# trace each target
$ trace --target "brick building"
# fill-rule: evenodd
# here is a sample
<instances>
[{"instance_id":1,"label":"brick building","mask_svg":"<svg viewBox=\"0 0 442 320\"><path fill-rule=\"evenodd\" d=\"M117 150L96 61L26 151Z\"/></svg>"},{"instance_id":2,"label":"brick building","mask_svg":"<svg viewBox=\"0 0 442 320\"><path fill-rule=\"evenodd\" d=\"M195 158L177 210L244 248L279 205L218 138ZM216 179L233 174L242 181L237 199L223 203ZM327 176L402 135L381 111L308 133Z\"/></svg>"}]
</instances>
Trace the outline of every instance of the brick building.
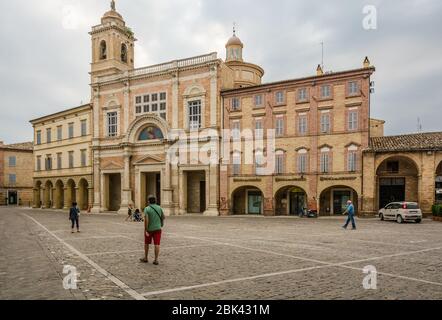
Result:
<instances>
[{"instance_id":1,"label":"brick building","mask_svg":"<svg viewBox=\"0 0 442 320\"><path fill-rule=\"evenodd\" d=\"M0 140L0 205L15 205L30 206L33 198L32 191L33 159L33 143L30 142L6 145Z\"/></svg>"},{"instance_id":2,"label":"brick building","mask_svg":"<svg viewBox=\"0 0 442 320\"><path fill-rule=\"evenodd\" d=\"M111 10L104 14L100 24L93 27L90 33L92 51L90 104L33 120L36 142L34 164L34 206L66 208L73 199L77 200L83 208L91 207L94 212L126 212L130 203L141 209L146 205L148 194L156 195L168 216L199 212L206 215L253 214L278 215L297 215L306 207L318 207L321 215L341 214L348 199L355 201L357 213L375 213L379 202L375 181L379 180L376 172L385 152L372 146L384 135L384 121L370 118L371 77L375 70L366 57L360 68L333 73L324 72L319 65L314 76L263 84L264 68L244 60L244 43L234 34L226 43L225 62L212 53L135 69L135 37L112 1ZM426 208L439 197L434 190L432 197L422 194L426 187L442 189L442 169L426 169L421 168L406 174L406 193L411 199L416 188L422 190L418 199ZM421 162L431 158L427 150L414 150L412 145L409 152L421 155ZM435 152L434 165L440 154ZM226 151L226 144L233 147ZM399 164L399 168L410 168Z\"/></svg>"}]
</instances>

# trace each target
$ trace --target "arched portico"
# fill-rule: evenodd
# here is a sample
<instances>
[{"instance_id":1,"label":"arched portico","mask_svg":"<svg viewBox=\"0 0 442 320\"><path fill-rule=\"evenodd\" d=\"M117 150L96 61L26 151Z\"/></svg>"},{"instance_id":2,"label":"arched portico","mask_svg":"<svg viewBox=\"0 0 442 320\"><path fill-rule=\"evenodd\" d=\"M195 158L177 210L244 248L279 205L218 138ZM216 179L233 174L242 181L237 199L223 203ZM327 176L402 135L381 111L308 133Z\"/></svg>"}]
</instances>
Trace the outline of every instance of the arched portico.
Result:
<instances>
[{"instance_id":1,"label":"arched portico","mask_svg":"<svg viewBox=\"0 0 442 320\"><path fill-rule=\"evenodd\" d=\"M231 196L232 206L231 205L233 215L250 214L255 214L260 215L264 213L264 196L262 191L258 187L250 185L251 186L243 186L238 188L233 192Z\"/></svg>"},{"instance_id":2,"label":"arched portico","mask_svg":"<svg viewBox=\"0 0 442 320\"><path fill-rule=\"evenodd\" d=\"M74 180L73 179L69 179L67 182L65 192L65 198L64 196L65 202L64 207L66 208L70 208L73 202L76 202L76 185Z\"/></svg>"},{"instance_id":3,"label":"arched portico","mask_svg":"<svg viewBox=\"0 0 442 320\"><path fill-rule=\"evenodd\" d=\"M44 193L44 207L47 208L52 208L53 202L53 186L52 182L48 180L45 184Z\"/></svg>"},{"instance_id":4,"label":"arched portico","mask_svg":"<svg viewBox=\"0 0 442 320\"><path fill-rule=\"evenodd\" d=\"M359 211L359 197L357 192L353 188L343 185L335 185L327 188L321 192L320 197L320 215L341 215L345 210L347 205L347 201L350 200L352 201L357 215Z\"/></svg>"},{"instance_id":5,"label":"arched portico","mask_svg":"<svg viewBox=\"0 0 442 320\"><path fill-rule=\"evenodd\" d=\"M280 188L275 194L275 215L299 215L304 212L304 209L307 208L307 194L304 189L294 185L291 185Z\"/></svg>"},{"instance_id":6,"label":"arched portico","mask_svg":"<svg viewBox=\"0 0 442 320\"><path fill-rule=\"evenodd\" d=\"M89 185L86 179L82 179L79 181L78 188L78 199L77 199L80 210L87 210L89 205L88 198Z\"/></svg>"},{"instance_id":7,"label":"arched portico","mask_svg":"<svg viewBox=\"0 0 442 320\"><path fill-rule=\"evenodd\" d=\"M437 167L436 170L435 192L435 202L439 204L442 204L442 160Z\"/></svg>"},{"instance_id":8,"label":"arched portico","mask_svg":"<svg viewBox=\"0 0 442 320\"><path fill-rule=\"evenodd\" d=\"M377 182L377 201L378 209L385 207L388 203L398 201L406 201L419 202L419 168L416 163L412 158L405 156L391 156L384 159L378 166L376 172Z\"/></svg>"},{"instance_id":9,"label":"arched portico","mask_svg":"<svg viewBox=\"0 0 442 320\"><path fill-rule=\"evenodd\" d=\"M62 209L64 206L64 185L62 181L60 180L58 180L55 185L54 202L54 208L58 209Z\"/></svg>"}]
</instances>

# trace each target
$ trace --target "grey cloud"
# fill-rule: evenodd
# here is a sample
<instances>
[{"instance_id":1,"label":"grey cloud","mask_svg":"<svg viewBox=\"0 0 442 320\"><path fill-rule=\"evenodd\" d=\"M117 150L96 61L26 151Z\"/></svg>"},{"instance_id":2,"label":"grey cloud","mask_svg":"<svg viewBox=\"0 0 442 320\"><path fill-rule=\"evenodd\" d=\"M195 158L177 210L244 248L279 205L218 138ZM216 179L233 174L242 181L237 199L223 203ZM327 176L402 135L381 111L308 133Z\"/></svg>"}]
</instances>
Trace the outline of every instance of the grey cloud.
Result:
<instances>
[{"instance_id":1,"label":"grey cloud","mask_svg":"<svg viewBox=\"0 0 442 320\"><path fill-rule=\"evenodd\" d=\"M269 1L235 0L220 1L212 0L117 0L117 7L138 38L136 63L138 67L184 57L215 51L224 59L224 44L231 34L233 20L238 24L238 34L245 44L245 59L263 66L266 71L265 82L312 75L321 59L320 41L325 41L325 69L336 71L360 67L366 54L377 68L375 76L376 90L372 100L372 115L387 121L387 134L415 132L417 117L421 118L425 131L442 130L437 117L441 104L437 94L442 84L442 46L440 42L442 3L436 0L376 1L343 0L339 1L302 1L280 0ZM0 1L0 18L2 22L0 61L1 91L0 118L0 139L10 143L32 139L32 129L28 121L33 118L89 101L89 87L90 39L87 33L92 25L98 24L101 16L109 7L108 1L99 0L60 0L34 1ZM373 3L378 9L378 30L366 31L362 28L362 7ZM67 5L74 5L81 17L77 30L70 30L62 28L62 8Z\"/></svg>"}]
</instances>

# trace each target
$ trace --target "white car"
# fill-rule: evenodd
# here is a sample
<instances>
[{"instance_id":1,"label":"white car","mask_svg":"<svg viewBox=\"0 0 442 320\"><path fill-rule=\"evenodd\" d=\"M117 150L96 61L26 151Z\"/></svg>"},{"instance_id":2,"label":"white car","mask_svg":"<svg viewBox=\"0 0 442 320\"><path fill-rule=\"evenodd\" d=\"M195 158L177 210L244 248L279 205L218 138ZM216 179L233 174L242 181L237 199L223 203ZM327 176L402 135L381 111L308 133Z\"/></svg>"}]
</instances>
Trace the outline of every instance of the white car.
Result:
<instances>
[{"instance_id":1,"label":"white car","mask_svg":"<svg viewBox=\"0 0 442 320\"><path fill-rule=\"evenodd\" d=\"M382 221L387 220L394 220L398 222L398 223L402 223L408 221L414 221L417 223L422 223L422 212L417 203L413 202L394 202L387 205L379 211L379 217Z\"/></svg>"}]
</instances>

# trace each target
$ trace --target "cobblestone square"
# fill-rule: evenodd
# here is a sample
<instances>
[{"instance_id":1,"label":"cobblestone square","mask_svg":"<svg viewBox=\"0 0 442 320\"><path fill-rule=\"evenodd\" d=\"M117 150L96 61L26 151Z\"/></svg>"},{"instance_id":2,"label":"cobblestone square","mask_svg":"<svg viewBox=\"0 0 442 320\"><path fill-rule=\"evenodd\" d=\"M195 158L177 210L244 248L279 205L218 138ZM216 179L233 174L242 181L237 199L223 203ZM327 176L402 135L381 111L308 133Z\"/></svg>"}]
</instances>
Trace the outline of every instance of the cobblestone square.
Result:
<instances>
[{"instance_id":1,"label":"cobblestone square","mask_svg":"<svg viewBox=\"0 0 442 320\"><path fill-rule=\"evenodd\" d=\"M89 299L109 300L114 299L302 299L442 299L442 224L425 219L422 224L398 224L394 222L382 222L375 219L358 219L358 231L342 230L343 217L312 219L248 217L210 217L196 216L170 217L166 220L159 266L139 264L138 260L143 254L143 223L124 222L125 216L81 214L81 233L71 234L67 213L63 212L1 207L0 212L0 299ZM66 265L75 267L79 274L76 291L63 289L64 269ZM377 271L377 290L367 290L363 288L364 267L373 265Z\"/></svg>"}]
</instances>

